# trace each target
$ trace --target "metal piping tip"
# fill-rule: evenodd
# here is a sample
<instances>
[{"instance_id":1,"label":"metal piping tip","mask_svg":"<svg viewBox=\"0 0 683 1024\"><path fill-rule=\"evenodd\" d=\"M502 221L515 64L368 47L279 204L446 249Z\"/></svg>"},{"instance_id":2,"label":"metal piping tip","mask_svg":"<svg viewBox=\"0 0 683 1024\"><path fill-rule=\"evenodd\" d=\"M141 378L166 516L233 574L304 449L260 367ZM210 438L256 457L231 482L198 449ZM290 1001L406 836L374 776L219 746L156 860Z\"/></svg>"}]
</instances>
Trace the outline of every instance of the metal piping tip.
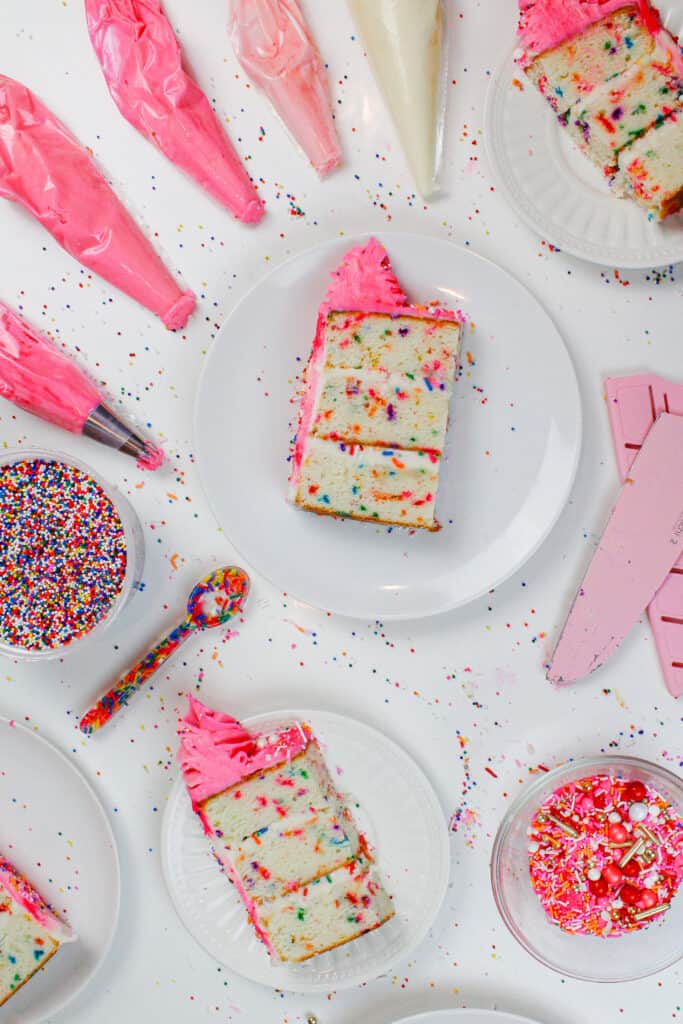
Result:
<instances>
[{"instance_id":1,"label":"metal piping tip","mask_svg":"<svg viewBox=\"0 0 683 1024\"><path fill-rule=\"evenodd\" d=\"M137 460L144 460L149 457L151 445L132 431L109 409L105 405L100 404L92 410L85 422L83 429L83 434L108 446L121 451Z\"/></svg>"}]
</instances>

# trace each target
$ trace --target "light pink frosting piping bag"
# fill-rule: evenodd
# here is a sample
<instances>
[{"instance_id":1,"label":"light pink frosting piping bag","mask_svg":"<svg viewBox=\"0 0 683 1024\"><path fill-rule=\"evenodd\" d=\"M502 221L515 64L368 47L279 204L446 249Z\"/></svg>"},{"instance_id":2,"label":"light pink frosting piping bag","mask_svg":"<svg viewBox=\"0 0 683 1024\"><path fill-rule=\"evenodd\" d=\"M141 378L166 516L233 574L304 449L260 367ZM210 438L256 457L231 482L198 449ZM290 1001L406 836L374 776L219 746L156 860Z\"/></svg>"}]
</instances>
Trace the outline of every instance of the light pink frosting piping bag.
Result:
<instances>
[{"instance_id":1,"label":"light pink frosting piping bag","mask_svg":"<svg viewBox=\"0 0 683 1024\"><path fill-rule=\"evenodd\" d=\"M341 163L341 152L333 118L325 67L296 0L230 0L230 31L235 54L249 78L263 90L286 126L320 175L325 176Z\"/></svg>"},{"instance_id":2,"label":"light pink frosting piping bag","mask_svg":"<svg viewBox=\"0 0 683 1024\"><path fill-rule=\"evenodd\" d=\"M27 87L0 74L0 196L20 203L49 231L60 245L82 264L159 316L167 327L174 329L184 327L195 306L194 293L182 291L153 248L105 180L88 152Z\"/></svg>"},{"instance_id":3,"label":"light pink frosting piping bag","mask_svg":"<svg viewBox=\"0 0 683 1024\"><path fill-rule=\"evenodd\" d=\"M238 219L246 223L257 223L263 216L264 206L241 161L229 141L205 94L184 68L182 51L173 30L158 0L85 0L86 18L91 41L102 68L108 88L121 114L171 161L188 174Z\"/></svg>"},{"instance_id":4,"label":"light pink frosting piping bag","mask_svg":"<svg viewBox=\"0 0 683 1024\"><path fill-rule=\"evenodd\" d=\"M136 458L140 467L153 470L160 467L164 458L162 451L130 430L106 405L101 391L84 370L55 344L34 329L8 306L0 301L0 396L32 414L72 433L83 434Z\"/></svg>"}]
</instances>

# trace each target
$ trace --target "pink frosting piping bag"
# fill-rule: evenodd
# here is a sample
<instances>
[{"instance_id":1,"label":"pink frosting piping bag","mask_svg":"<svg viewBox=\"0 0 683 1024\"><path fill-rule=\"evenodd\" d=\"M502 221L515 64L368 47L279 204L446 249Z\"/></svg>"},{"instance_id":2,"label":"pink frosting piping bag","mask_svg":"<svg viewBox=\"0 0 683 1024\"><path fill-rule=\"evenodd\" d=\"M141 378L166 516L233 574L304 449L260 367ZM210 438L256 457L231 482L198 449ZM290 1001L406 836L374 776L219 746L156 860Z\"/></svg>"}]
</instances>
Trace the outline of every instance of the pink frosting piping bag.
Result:
<instances>
[{"instance_id":1,"label":"pink frosting piping bag","mask_svg":"<svg viewBox=\"0 0 683 1024\"><path fill-rule=\"evenodd\" d=\"M157 469L163 462L164 456L161 450L131 431L107 406L98 387L76 363L47 338L36 331L8 306L0 301L0 396L32 414L72 433L83 434L137 458L140 468Z\"/></svg>"},{"instance_id":2,"label":"pink frosting piping bag","mask_svg":"<svg viewBox=\"0 0 683 1024\"><path fill-rule=\"evenodd\" d=\"M238 219L246 223L256 223L263 217L264 206L241 161L229 141L206 96L184 68L181 48L158 0L85 0L86 18L91 41L102 68L108 88L121 114L171 161L188 174Z\"/></svg>"},{"instance_id":3,"label":"pink frosting piping bag","mask_svg":"<svg viewBox=\"0 0 683 1024\"><path fill-rule=\"evenodd\" d=\"M231 0L230 15L230 32L235 53L246 73L265 93L286 126L320 175L325 176L341 163L341 151L332 114L329 90L324 65L296 0Z\"/></svg>"},{"instance_id":4,"label":"pink frosting piping bag","mask_svg":"<svg viewBox=\"0 0 683 1024\"><path fill-rule=\"evenodd\" d=\"M0 196L20 203L49 231L60 245L77 260L159 316L168 328L183 328L195 306L195 297L191 291L182 291L153 248L105 180L87 151L29 89L8 77L0 75Z\"/></svg>"}]
</instances>

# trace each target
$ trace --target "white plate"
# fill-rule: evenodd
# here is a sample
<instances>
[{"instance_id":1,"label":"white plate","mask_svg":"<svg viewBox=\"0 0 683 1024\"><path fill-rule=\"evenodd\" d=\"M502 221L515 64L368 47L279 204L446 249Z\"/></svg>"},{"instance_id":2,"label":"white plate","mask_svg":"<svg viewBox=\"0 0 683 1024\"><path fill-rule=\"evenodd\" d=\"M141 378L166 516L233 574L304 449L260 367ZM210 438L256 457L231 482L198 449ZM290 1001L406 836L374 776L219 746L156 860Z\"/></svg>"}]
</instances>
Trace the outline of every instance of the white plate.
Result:
<instances>
[{"instance_id":1,"label":"white plate","mask_svg":"<svg viewBox=\"0 0 683 1024\"><path fill-rule=\"evenodd\" d=\"M632 201L615 196L599 172L570 140L568 133L562 130L547 102L516 66L511 52L507 55L491 81L487 97L484 122L487 151L496 177L519 217L548 242L568 253L602 265L629 268L650 268L683 261L683 215L672 216L662 224L649 221L646 212ZM657 4L665 24L675 36L683 35L683 0L663 0ZM524 88L513 86L513 78Z\"/></svg>"},{"instance_id":2,"label":"white plate","mask_svg":"<svg viewBox=\"0 0 683 1024\"><path fill-rule=\"evenodd\" d=\"M443 902L449 877L450 851L446 819L431 785L413 761L391 740L362 723L328 712L294 710L244 719L246 727L260 731L292 719L311 722L341 794L351 794L354 817L376 851L380 873L394 901L397 916L385 925L351 943L299 965L284 966L273 963L249 923L241 901L216 864L199 821L192 809L182 778L176 779L164 815L162 835L162 867L173 903L183 923L198 942L223 965L249 979L278 989L309 993L343 989L372 980L406 957L425 937Z\"/></svg>"},{"instance_id":3,"label":"white plate","mask_svg":"<svg viewBox=\"0 0 683 1024\"><path fill-rule=\"evenodd\" d=\"M494 1010L482 1009L455 1009L428 1012L395 1021L394 1024L536 1024L529 1019Z\"/></svg>"},{"instance_id":4,"label":"white plate","mask_svg":"<svg viewBox=\"0 0 683 1024\"><path fill-rule=\"evenodd\" d=\"M69 759L42 737L17 724L0 717L0 851L23 872L58 913L66 919L78 936L77 941L63 946L53 959L0 1010L1 1024L36 1024L59 1012L83 989L103 962L113 939L119 915L120 873L117 850L109 822L95 792Z\"/></svg>"},{"instance_id":5,"label":"white plate","mask_svg":"<svg viewBox=\"0 0 683 1024\"><path fill-rule=\"evenodd\" d=\"M444 240L389 232L379 235L410 298L420 303L435 299L468 313L477 329L464 331L463 373L456 386L436 511L444 529L437 533L417 532L312 515L286 503L289 443L296 429L298 405L294 400L298 381L310 352L318 308L332 272L350 247L368 238L333 240L297 256L264 278L235 308L212 348L199 388L196 434L202 480L219 523L241 556L280 589L301 600L328 610L361 618L414 618L442 612L477 598L517 571L547 536L565 504L573 482L580 449L581 411L576 376L559 333L533 296L513 278L493 264Z\"/></svg>"}]
</instances>

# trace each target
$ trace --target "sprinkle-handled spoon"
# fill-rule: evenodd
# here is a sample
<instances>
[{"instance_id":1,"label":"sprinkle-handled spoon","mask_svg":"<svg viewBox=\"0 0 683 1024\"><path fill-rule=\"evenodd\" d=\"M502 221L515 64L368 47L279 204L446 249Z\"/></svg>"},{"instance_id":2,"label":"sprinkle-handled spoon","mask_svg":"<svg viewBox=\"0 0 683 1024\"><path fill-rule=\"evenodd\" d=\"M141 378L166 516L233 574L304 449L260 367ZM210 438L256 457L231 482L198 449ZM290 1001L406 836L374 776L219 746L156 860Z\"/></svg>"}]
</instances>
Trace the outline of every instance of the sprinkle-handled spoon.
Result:
<instances>
[{"instance_id":1,"label":"sprinkle-handled spoon","mask_svg":"<svg viewBox=\"0 0 683 1024\"><path fill-rule=\"evenodd\" d=\"M100 729L122 708L153 673L157 671L188 637L201 630L224 625L242 608L249 592L249 577L243 569L233 566L219 569L201 580L193 589L188 600L186 617L168 636L163 639L110 689L97 702L80 720L80 730L89 735Z\"/></svg>"}]
</instances>

